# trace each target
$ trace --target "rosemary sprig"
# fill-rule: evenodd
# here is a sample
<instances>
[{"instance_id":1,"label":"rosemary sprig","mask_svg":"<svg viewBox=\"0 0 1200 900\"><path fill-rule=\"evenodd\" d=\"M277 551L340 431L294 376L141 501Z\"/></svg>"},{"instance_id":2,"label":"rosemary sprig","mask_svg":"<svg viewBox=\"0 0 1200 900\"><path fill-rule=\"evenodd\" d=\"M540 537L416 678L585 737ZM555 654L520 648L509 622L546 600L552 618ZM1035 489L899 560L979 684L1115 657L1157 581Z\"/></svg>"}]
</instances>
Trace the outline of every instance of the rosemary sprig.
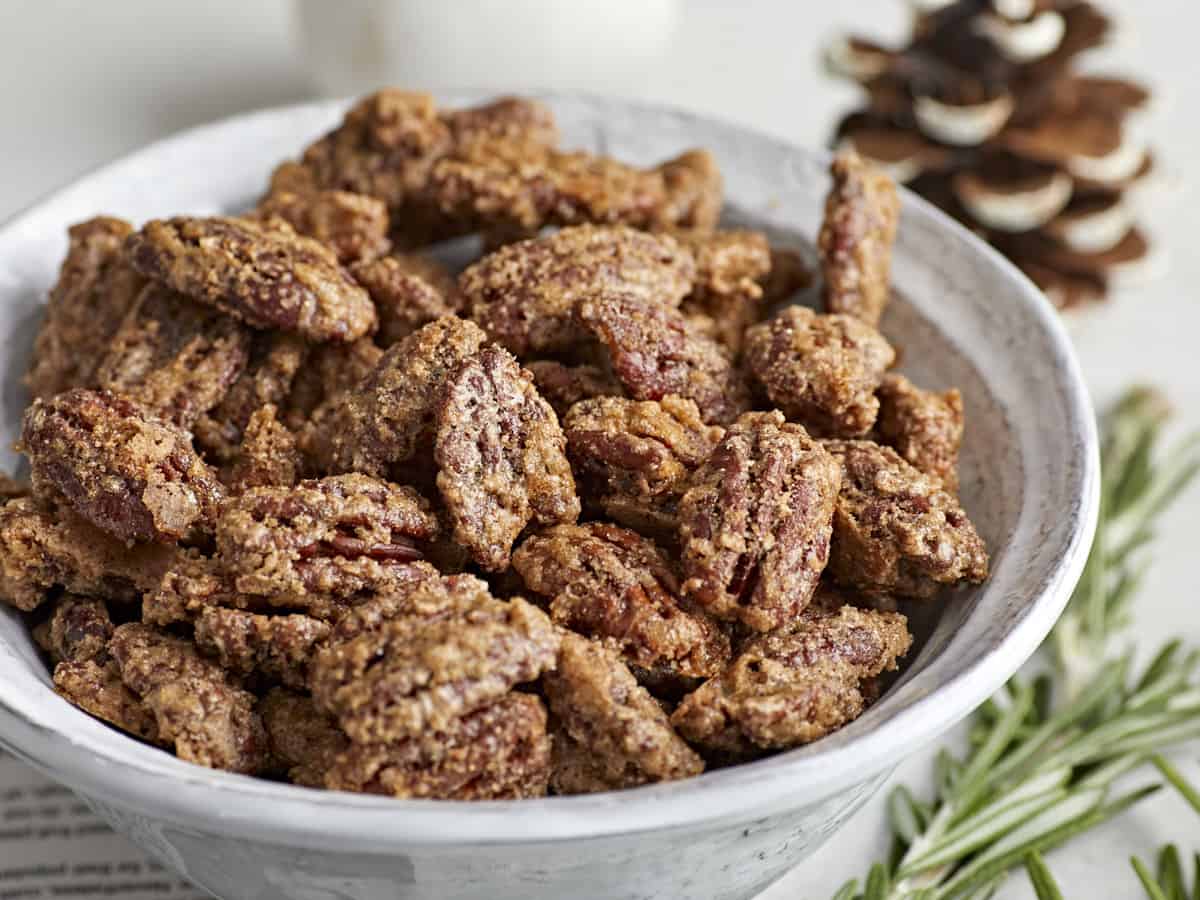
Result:
<instances>
[{"instance_id":1,"label":"rosemary sprig","mask_svg":"<svg viewBox=\"0 0 1200 900\"><path fill-rule=\"evenodd\" d=\"M1200 472L1200 433L1189 436L1164 453L1161 449L1162 433L1171 412L1163 397L1152 388L1132 388L1120 399L1105 419L1102 452L1101 507L1096 535L1080 583L1051 637L1056 661L1066 679L1070 696L1090 681L1096 663L1109 657L1109 641L1130 624L1130 607L1149 565L1145 548L1154 538L1157 518Z\"/></svg>"},{"instance_id":2,"label":"rosemary sprig","mask_svg":"<svg viewBox=\"0 0 1200 900\"><path fill-rule=\"evenodd\" d=\"M1024 865L1042 896L1054 898L1057 888L1040 854L1104 822L1159 789L1157 784L1123 792L1114 785L1121 776L1145 766L1160 749L1200 736L1200 652L1185 652L1178 642L1167 644L1135 679L1130 651L1113 658L1109 650L1112 638L1129 623L1131 602L1145 571L1144 547L1152 538L1158 517L1200 470L1200 437L1189 439L1164 456L1159 452L1167 408L1158 393L1138 388L1126 394L1105 421L1100 526L1083 577L1051 639L1055 672L1030 679L1016 677L974 715L966 753L961 759L943 748L935 763L935 798L923 804L901 785L888 798L894 852L871 867L864 885L852 880L837 891L836 900L943 900L988 897L1013 868Z\"/></svg>"}]
</instances>

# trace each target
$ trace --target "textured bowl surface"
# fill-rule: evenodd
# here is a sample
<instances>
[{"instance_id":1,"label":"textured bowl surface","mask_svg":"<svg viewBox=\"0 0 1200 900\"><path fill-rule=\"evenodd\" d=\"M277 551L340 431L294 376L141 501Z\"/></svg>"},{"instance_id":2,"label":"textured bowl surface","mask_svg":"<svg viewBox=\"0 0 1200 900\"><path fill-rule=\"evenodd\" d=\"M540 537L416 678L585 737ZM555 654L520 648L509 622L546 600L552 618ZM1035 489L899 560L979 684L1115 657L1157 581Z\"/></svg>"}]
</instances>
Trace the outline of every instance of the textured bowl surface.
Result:
<instances>
[{"instance_id":1,"label":"textured bowl surface","mask_svg":"<svg viewBox=\"0 0 1200 900\"><path fill-rule=\"evenodd\" d=\"M962 472L962 501L992 550L993 575L984 586L940 599L899 682L859 720L815 745L685 782L605 795L472 805L423 802L321 792L205 770L124 737L59 700L18 616L0 614L0 739L19 754L78 791L143 845L225 897L556 897L573 885L588 884L581 896L749 896L830 834L904 756L937 736L994 692L1036 648L1059 615L1081 570L1097 512L1098 456L1092 413L1067 337L1045 299L1000 257L926 204L906 194L894 266L895 298L882 329L903 350L902 370L927 387L960 386L968 420ZM65 226L103 211L133 220L170 214L232 212L253 202L274 165L337 122L344 104L322 103L260 112L186 132L96 171L29 210L0 230L0 446L10 446L26 399L20 383L45 294L65 249ZM823 157L741 129L669 110L598 99L551 96L566 143L648 163L697 144L713 149L725 173L730 222L765 228L776 240L811 249L827 184ZM479 97L451 96L447 103L472 102ZM4 448L0 468L16 464Z\"/></svg>"}]
</instances>

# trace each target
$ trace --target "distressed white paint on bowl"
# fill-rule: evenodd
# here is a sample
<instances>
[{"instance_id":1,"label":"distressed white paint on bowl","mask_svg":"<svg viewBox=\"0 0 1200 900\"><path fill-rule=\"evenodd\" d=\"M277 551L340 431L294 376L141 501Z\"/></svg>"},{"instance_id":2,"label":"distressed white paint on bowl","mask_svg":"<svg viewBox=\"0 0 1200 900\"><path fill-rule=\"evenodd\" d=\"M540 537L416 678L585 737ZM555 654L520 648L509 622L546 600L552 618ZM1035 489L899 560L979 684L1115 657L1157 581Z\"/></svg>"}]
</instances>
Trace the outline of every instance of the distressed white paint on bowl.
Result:
<instances>
[{"instance_id":1,"label":"distressed white paint on bowl","mask_svg":"<svg viewBox=\"0 0 1200 900\"><path fill-rule=\"evenodd\" d=\"M1097 439L1086 392L1066 336L1046 300L998 255L918 199L906 193L894 267L897 296L883 327L903 351L904 369L928 387L962 386L968 422L963 468L963 500L993 552L993 577L979 588L946 597L898 683L858 721L815 745L685 782L596 796L465 805L321 792L201 769L114 732L58 698L19 618L0 614L0 740L19 755L84 795L109 821L168 864L224 898L309 900L411 898L526 900L539 898L750 897L808 854L843 823L904 756L938 736L998 688L1036 648L1059 614L1080 572L1097 514ZM14 438L25 398L19 384L41 304L65 247L65 226L101 211L130 218L237 210L259 194L272 167L337 121L344 104L322 103L260 112L186 132L111 164L50 197L0 230L1 444ZM568 143L648 163L697 144L712 148L723 167L732 218L811 245L827 180L821 156L738 128L669 110L607 100L549 96ZM0 467L14 462L3 449Z\"/></svg>"}]
</instances>

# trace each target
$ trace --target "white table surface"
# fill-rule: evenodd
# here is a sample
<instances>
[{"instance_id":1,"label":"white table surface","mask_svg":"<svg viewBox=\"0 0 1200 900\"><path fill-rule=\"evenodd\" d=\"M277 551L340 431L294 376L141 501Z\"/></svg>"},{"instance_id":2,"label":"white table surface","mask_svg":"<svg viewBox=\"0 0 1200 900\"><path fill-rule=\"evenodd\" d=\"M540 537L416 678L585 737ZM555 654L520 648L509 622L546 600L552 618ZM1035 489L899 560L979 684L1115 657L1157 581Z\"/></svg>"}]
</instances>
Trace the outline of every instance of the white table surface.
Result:
<instances>
[{"instance_id":1,"label":"white table surface","mask_svg":"<svg viewBox=\"0 0 1200 900\"><path fill-rule=\"evenodd\" d=\"M0 5L0 107L4 112L0 157L0 220L88 168L172 131L237 112L313 96L285 0L209 0L201 5L122 0L99 3L8 0ZM1200 367L1196 364L1200 317L1196 286L1200 281L1196 179L1200 171L1200 127L1194 93L1200 74L1195 35L1200 16L1190 0L1123 0L1121 41L1092 63L1145 77L1161 94L1148 123L1170 176L1168 187L1146 209L1173 267L1164 279L1124 292L1105 308L1078 319L1073 327L1093 392L1101 403L1132 380L1147 380L1164 387L1178 406L1180 424L1200 428ZM809 145L821 144L837 114L854 103L854 91L822 76L817 60L820 45L832 34L849 27L886 37L900 35L908 14L902 0L858 0L854 3L685 0L685 18L672 50L632 93L723 117ZM1070 897L1141 897L1126 857L1146 853L1169 839L1200 851L1200 821L1172 794L1164 792L1119 821L1049 857ZM1195 536L1200 533L1199 491L1180 504L1165 521L1158 557L1141 600L1137 640L1145 647L1176 636L1200 646L1200 606L1194 585ZM763 895L763 900L820 900L884 848L881 795L818 854ZM925 785L929 754L923 751L897 774L915 785ZM1002 898L1032 897L1022 875L1003 888ZM1190 774L1200 775L1198 747L1181 756Z\"/></svg>"}]
</instances>

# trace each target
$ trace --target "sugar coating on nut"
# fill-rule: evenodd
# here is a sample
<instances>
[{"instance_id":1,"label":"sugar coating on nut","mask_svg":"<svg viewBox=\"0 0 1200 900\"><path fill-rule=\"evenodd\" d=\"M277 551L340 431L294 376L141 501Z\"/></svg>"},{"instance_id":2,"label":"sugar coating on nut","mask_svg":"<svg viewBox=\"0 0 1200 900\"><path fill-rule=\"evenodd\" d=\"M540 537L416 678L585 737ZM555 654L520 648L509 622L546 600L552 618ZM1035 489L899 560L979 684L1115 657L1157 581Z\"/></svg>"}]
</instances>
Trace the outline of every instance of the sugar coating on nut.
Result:
<instances>
[{"instance_id":1,"label":"sugar coating on nut","mask_svg":"<svg viewBox=\"0 0 1200 900\"><path fill-rule=\"evenodd\" d=\"M113 336L108 351L101 360L94 377L97 385L130 398L155 414L187 429L198 417L219 404L247 365L253 334L240 323L208 307L196 303L158 284L145 287Z\"/></svg>"},{"instance_id":2,"label":"sugar coating on nut","mask_svg":"<svg viewBox=\"0 0 1200 900\"><path fill-rule=\"evenodd\" d=\"M676 237L691 250L696 262L696 274L691 292L683 305L684 313L695 312L708 316L715 323L714 336L734 354L740 352L744 329L760 317L764 292L760 281L770 273L772 260L767 238L762 232L740 229L733 230L676 232Z\"/></svg>"},{"instance_id":3,"label":"sugar coating on nut","mask_svg":"<svg viewBox=\"0 0 1200 900\"><path fill-rule=\"evenodd\" d=\"M725 432L720 426L704 424L695 402L669 394L660 401L637 401L613 397L589 399L573 405L562 420L569 455L583 499L609 517L637 531L654 536L674 534L678 523L678 504L691 474L709 455Z\"/></svg>"},{"instance_id":4,"label":"sugar coating on nut","mask_svg":"<svg viewBox=\"0 0 1200 900\"><path fill-rule=\"evenodd\" d=\"M490 572L506 569L513 542L530 521L545 525L575 521L581 510L565 448L565 438L552 409L538 394L530 377L505 350L491 345L464 363L448 381L437 419L435 458L438 466L437 485L452 521L456 541L468 549L475 561Z\"/></svg>"},{"instance_id":5,"label":"sugar coating on nut","mask_svg":"<svg viewBox=\"0 0 1200 900\"><path fill-rule=\"evenodd\" d=\"M546 732L546 712L541 700L529 694L511 693L488 705L448 722L444 727L388 743L353 744L339 754L325 773L324 784L331 789L383 794L401 798L425 798L455 800L490 800L535 797L545 795L550 777L550 738Z\"/></svg>"},{"instance_id":6,"label":"sugar coating on nut","mask_svg":"<svg viewBox=\"0 0 1200 900\"><path fill-rule=\"evenodd\" d=\"M478 261L462 273L458 282L475 321L496 341L518 356L570 350L587 335L571 314L582 300L612 295L634 298L649 303L676 307L689 290L696 271L692 255L671 236L649 234L632 229L584 225L559 231L551 235L508 245Z\"/></svg>"},{"instance_id":7,"label":"sugar coating on nut","mask_svg":"<svg viewBox=\"0 0 1200 900\"><path fill-rule=\"evenodd\" d=\"M755 638L743 648L728 670L684 698L670 719L682 735L695 744L736 757L797 746L818 739L857 717L866 706L869 680L896 667L897 660L906 653L912 641L903 615L844 607L835 611L822 611L805 616L776 631Z\"/></svg>"},{"instance_id":8,"label":"sugar coating on nut","mask_svg":"<svg viewBox=\"0 0 1200 900\"><path fill-rule=\"evenodd\" d=\"M790 418L820 436L861 437L869 432L876 419L880 402L874 395L887 369L895 361L895 351L875 329L847 315L820 315L804 307L791 306L767 322L751 327L746 334L745 362L757 385L769 402Z\"/></svg>"},{"instance_id":9,"label":"sugar coating on nut","mask_svg":"<svg viewBox=\"0 0 1200 900\"><path fill-rule=\"evenodd\" d=\"M382 474L390 466L407 461L420 451L428 452L432 447L440 403L448 381L486 342L486 335L474 323L452 316L444 316L422 327L391 347L381 358L361 386L348 397L347 405L352 425L344 440L335 446L336 463L343 468Z\"/></svg>"},{"instance_id":10,"label":"sugar coating on nut","mask_svg":"<svg viewBox=\"0 0 1200 900\"><path fill-rule=\"evenodd\" d=\"M801 426L785 422L779 413L747 413L731 426L717 447L691 478L690 486L680 502L680 534L685 596L717 617L738 622L755 631L765 632L790 622L807 607L828 560L833 513L841 480L840 466Z\"/></svg>"},{"instance_id":11,"label":"sugar coating on nut","mask_svg":"<svg viewBox=\"0 0 1200 900\"><path fill-rule=\"evenodd\" d=\"M120 669L122 681L154 715L158 739L173 747L180 758L208 767L253 774L268 765L267 736L255 708L256 698L228 678L221 666L201 657L192 643L137 622L118 627L110 643L110 651Z\"/></svg>"},{"instance_id":12,"label":"sugar coating on nut","mask_svg":"<svg viewBox=\"0 0 1200 900\"><path fill-rule=\"evenodd\" d=\"M879 442L891 446L908 462L921 471L941 480L947 491L956 493L958 485L957 461L964 430L963 406L961 394L956 387L941 393L921 389L900 374L887 374L882 381L878 393L880 409L876 427Z\"/></svg>"},{"instance_id":13,"label":"sugar coating on nut","mask_svg":"<svg viewBox=\"0 0 1200 900\"><path fill-rule=\"evenodd\" d=\"M278 167L272 175L269 191L255 209L256 217L266 220L277 218L284 220L299 234L312 238L330 247L343 265L371 261L388 251L390 244L388 237L389 223L386 205L377 198L342 190L323 190L317 187L311 171L298 163L286 162Z\"/></svg>"},{"instance_id":14,"label":"sugar coating on nut","mask_svg":"<svg viewBox=\"0 0 1200 900\"><path fill-rule=\"evenodd\" d=\"M490 596L484 583L467 575L427 581L413 591L410 598L418 611L393 618L348 640L334 642L316 657L310 675L313 695L320 707L335 715L343 729L357 744L382 743L418 736L428 729L445 729L455 719L498 699L516 685L531 681L554 664L560 638L545 613L518 598L503 602Z\"/></svg>"},{"instance_id":15,"label":"sugar coating on nut","mask_svg":"<svg viewBox=\"0 0 1200 900\"><path fill-rule=\"evenodd\" d=\"M252 337L247 364L216 407L199 416L192 426L196 446L217 464L229 463L237 453L252 415L263 406L270 404L281 410L285 409L298 374L310 358L309 346L297 335L275 332L256 332Z\"/></svg>"},{"instance_id":16,"label":"sugar coating on nut","mask_svg":"<svg viewBox=\"0 0 1200 900\"><path fill-rule=\"evenodd\" d=\"M560 794L620 788L695 776L703 770L703 761L674 733L667 716L658 703L637 681L613 651L569 632L563 636L557 669L542 678L547 701L565 733L586 756L587 779L578 777L579 764L559 754L551 783Z\"/></svg>"},{"instance_id":17,"label":"sugar coating on nut","mask_svg":"<svg viewBox=\"0 0 1200 900\"><path fill-rule=\"evenodd\" d=\"M221 562L234 576L238 592L268 597L293 599L296 604L305 604L315 596L351 597L362 592L380 589L392 584L392 571L422 559L422 545L436 534L437 522L425 500L413 490L357 473L304 482L293 488L255 487L230 500L223 510L216 527L216 543Z\"/></svg>"},{"instance_id":18,"label":"sugar coating on nut","mask_svg":"<svg viewBox=\"0 0 1200 900\"><path fill-rule=\"evenodd\" d=\"M0 598L18 609L27 611L35 609L59 587L78 594L123 602L136 602L143 592L155 587L174 558L175 548L157 544L139 544L131 547L83 519L63 502L40 501L31 497L21 497L0 506Z\"/></svg>"},{"instance_id":19,"label":"sugar coating on nut","mask_svg":"<svg viewBox=\"0 0 1200 900\"><path fill-rule=\"evenodd\" d=\"M893 450L867 441L828 441L823 446L840 461L844 476L833 519L834 531L828 571L837 582L873 594L888 593L917 598L934 596L940 585L982 582L988 575L988 555L983 542L956 499L945 491L940 481L915 469Z\"/></svg>"},{"instance_id":20,"label":"sugar coating on nut","mask_svg":"<svg viewBox=\"0 0 1200 900\"><path fill-rule=\"evenodd\" d=\"M722 424L731 421L750 406L749 392L745 381L727 353L715 340L695 330L680 312L665 305L645 302L629 295L612 295L583 301L574 310L578 324L599 341L612 371L630 396L639 400L659 400L670 394L694 400L704 421Z\"/></svg>"},{"instance_id":21,"label":"sugar coating on nut","mask_svg":"<svg viewBox=\"0 0 1200 900\"><path fill-rule=\"evenodd\" d=\"M557 624L618 647L628 662L644 668L656 668L686 677L707 677L718 672L729 657L729 640L725 633L703 613L686 607L679 599L678 579L669 560L652 542L633 532L603 522L580 525L560 525L535 534L524 541L513 556L513 565L529 589L550 601L550 615Z\"/></svg>"},{"instance_id":22,"label":"sugar coating on nut","mask_svg":"<svg viewBox=\"0 0 1200 900\"><path fill-rule=\"evenodd\" d=\"M263 224L247 219L178 217L167 220L152 220L128 238L126 247L133 265L140 273L200 302L208 304L257 328L296 332L313 341L351 341L372 332L377 323L374 307L365 291L341 268L333 251L317 241L299 235L279 219Z\"/></svg>"},{"instance_id":23,"label":"sugar coating on nut","mask_svg":"<svg viewBox=\"0 0 1200 900\"><path fill-rule=\"evenodd\" d=\"M559 419L563 421L570 408L579 401L600 397L619 397L624 395L624 387L605 367L591 364L570 365L554 360L535 360L525 364L525 368L532 374L536 387L543 398L551 405Z\"/></svg>"},{"instance_id":24,"label":"sugar coating on nut","mask_svg":"<svg viewBox=\"0 0 1200 900\"><path fill-rule=\"evenodd\" d=\"M878 323L889 299L891 254L899 220L899 199L894 182L880 169L864 161L852 152L836 155L831 166L833 185L826 199L825 214L818 241L824 285L824 302L829 312L851 315L873 326Z\"/></svg>"},{"instance_id":25,"label":"sugar coating on nut","mask_svg":"<svg viewBox=\"0 0 1200 900\"><path fill-rule=\"evenodd\" d=\"M212 469L194 452L188 435L175 426L149 414L128 399L109 392L74 389L47 401L37 400L25 411L21 445L29 457L34 477L59 490L79 513L98 527L123 540L171 542L179 540L194 527L210 527L225 492Z\"/></svg>"},{"instance_id":26,"label":"sugar coating on nut","mask_svg":"<svg viewBox=\"0 0 1200 900\"><path fill-rule=\"evenodd\" d=\"M354 278L368 291L381 322L375 340L382 347L387 348L424 325L444 316L458 313L463 303L452 274L430 257L417 254L400 254L382 257L357 264L351 270Z\"/></svg>"},{"instance_id":27,"label":"sugar coating on nut","mask_svg":"<svg viewBox=\"0 0 1200 900\"><path fill-rule=\"evenodd\" d=\"M145 281L129 264L123 253L123 242L133 229L129 223L119 219L101 216L73 225L68 230L68 250L60 268L58 280L50 292L45 315L34 343L31 366L24 380L33 397L47 399L70 388L92 386L96 366L109 351L109 342L143 288Z\"/></svg>"}]
</instances>

